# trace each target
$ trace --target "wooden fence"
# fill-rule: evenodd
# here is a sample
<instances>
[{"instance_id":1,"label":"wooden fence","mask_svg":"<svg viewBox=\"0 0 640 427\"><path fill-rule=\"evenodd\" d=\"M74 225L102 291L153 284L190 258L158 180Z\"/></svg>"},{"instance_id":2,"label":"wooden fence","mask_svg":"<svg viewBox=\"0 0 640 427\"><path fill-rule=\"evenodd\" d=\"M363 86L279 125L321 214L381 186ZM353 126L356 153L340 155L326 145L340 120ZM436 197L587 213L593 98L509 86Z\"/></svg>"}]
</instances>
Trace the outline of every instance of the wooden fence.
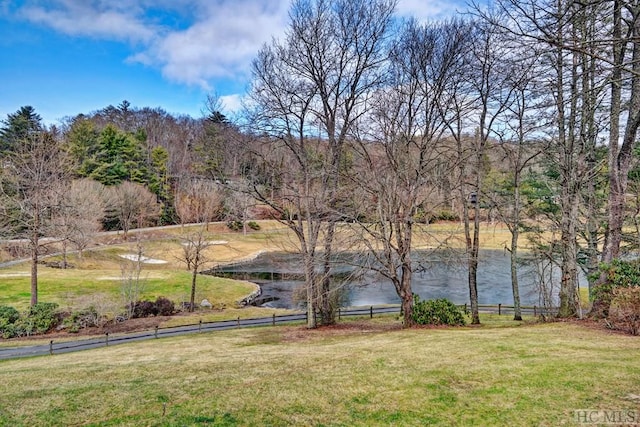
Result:
<instances>
[{"instance_id":1,"label":"wooden fence","mask_svg":"<svg viewBox=\"0 0 640 427\"><path fill-rule=\"evenodd\" d=\"M201 322L194 324L161 328L157 327L153 330L132 333L111 335L107 332L104 336L81 340L62 342L50 341L48 345L44 345L9 348L0 348L0 359L5 359L50 354L50 355L84 350L144 340L198 333L232 329L265 326L275 326L279 324L307 323L307 313L293 313L284 315L273 315L269 317L230 320L211 322ZM374 315L393 314L400 314L400 305L386 305L364 307L340 308L337 314L339 320L345 317L359 316L373 318ZM484 313L491 313L501 315L514 314L514 307L510 305L496 304L498 305L479 305L479 310ZM554 315L552 311L535 306L521 306L522 314L537 315ZM465 304L458 307L466 311L469 307Z\"/></svg>"}]
</instances>

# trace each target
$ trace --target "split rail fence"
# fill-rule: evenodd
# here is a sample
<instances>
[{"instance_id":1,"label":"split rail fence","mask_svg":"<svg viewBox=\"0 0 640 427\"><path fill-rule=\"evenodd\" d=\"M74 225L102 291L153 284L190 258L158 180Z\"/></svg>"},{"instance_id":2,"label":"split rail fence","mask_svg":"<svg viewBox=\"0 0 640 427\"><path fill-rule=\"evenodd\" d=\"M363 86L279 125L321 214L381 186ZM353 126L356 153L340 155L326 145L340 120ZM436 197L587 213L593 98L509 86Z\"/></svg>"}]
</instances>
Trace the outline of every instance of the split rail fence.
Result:
<instances>
[{"instance_id":1,"label":"split rail fence","mask_svg":"<svg viewBox=\"0 0 640 427\"><path fill-rule=\"evenodd\" d=\"M81 340L56 342L52 339L49 344L21 347L0 347L0 359L6 359L50 354L50 355L84 350L144 340L198 333L243 328L266 326L275 326L280 324L307 323L307 313L293 313L282 315L273 315L269 317L230 320L211 322L200 322L196 324L159 328L147 331L114 335L107 333L103 336ZM387 305L366 307L344 308L338 309L338 318L357 316L373 318L374 315L389 314L400 314L400 305ZM498 304L496 305L479 305L479 312L506 315L514 313L514 306ZM521 306L522 315L553 315L550 310L534 306ZM466 304L460 307L466 311L468 307Z\"/></svg>"}]
</instances>

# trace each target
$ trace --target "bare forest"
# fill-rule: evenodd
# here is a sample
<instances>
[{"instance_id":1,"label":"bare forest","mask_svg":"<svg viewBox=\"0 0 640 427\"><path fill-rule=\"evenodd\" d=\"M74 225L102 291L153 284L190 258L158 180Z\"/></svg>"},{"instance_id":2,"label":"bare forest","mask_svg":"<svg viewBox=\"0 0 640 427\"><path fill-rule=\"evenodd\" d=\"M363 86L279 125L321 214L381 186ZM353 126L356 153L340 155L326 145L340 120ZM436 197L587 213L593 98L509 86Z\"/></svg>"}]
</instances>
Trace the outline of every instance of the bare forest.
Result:
<instances>
[{"instance_id":1,"label":"bare forest","mask_svg":"<svg viewBox=\"0 0 640 427\"><path fill-rule=\"evenodd\" d=\"M37 266L41 239L55 237L82 254L97 231L153 226L224 221L245 224L251 220L276 219L296 235L297 250L303 263L309 327L334 323L341 294L331 279L337 253L350 253L352 264L377 271L401 297L405 327L414 325L411 278L417 269L418 245L439 249L458 248L469 275L469 299L473 323L479 323L476 279L484 223L505 223L513 237L505 246L511 257L513 303L520 320L518 271L524 264L537 275L542 291L552 289L548 302L560 318L581 316L578 285L581 274L588 278L591 291L606 283L598 265L637 252L640 241L640 168L637 145L640 115L640 1L496 0L490 8L441 22L424 23L396 18L394 0L295 0L291 6L286 36L263 46L251 64L251 83L242 112L228 118L223 107L214 95L205 100L203 117L172 115L158 108L131 105L127 102L67 118L57 126L45 126L33 107L22 106L3 120L0 135L0 239L27 239L32 260L31 303L37 303ZM462 244L432 233L430 225L445 221L461 224ZM606 313L609 301L595 296L592 315ZM204 244L201 235L193 235L189 248ZM201 261L196 257L191 266L195 278Z\"/></svg>"}]
</instances>

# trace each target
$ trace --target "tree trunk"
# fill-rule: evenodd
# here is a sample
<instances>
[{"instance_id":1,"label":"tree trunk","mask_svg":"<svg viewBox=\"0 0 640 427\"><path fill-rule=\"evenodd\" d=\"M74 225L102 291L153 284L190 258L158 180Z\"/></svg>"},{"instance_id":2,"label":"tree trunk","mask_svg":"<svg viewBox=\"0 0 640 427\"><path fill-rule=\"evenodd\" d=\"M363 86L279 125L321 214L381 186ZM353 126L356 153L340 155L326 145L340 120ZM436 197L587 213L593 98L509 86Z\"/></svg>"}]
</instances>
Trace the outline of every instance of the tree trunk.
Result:
<instances>
[{"instance_id":1,"label":"tree trunk","mask_svg":"<svg viewBox=\"0 0 640 427\"><path fill-rule=\"evenodd\" d=\"M62 243L62 252L63 258L62 267L63 269L67 269L68 264L67 255L67 241L65 238Z\"/></svg>"},{"instance_id":2,"label":"tree trunk","mask_svg":"<svg viewBox=\"0 0 640 427\"><path fill-rule=\"evenodd\" d=\"M196 290L197 272L197 268L194 267L192 271L191 289L190 300L189 312L194 312L195 308L195 296Z\"/></svg>"},{"instance_id":3,"label":"tree trunk","mask_svg":"<svg viewBox=\"0 0 640 427\"><path fill-rule=\"evenodd\" d=\"M478 299L477 280L478 259L479 249L479 239L480 213L479 204L480 196L479 192L476 192L476 202L474 208L473 235L471 237L469 226L469 218L465 219L466 223L465 226L467 244L468 280L471 314L472 318L472 324L480 324Z\"/></svg>"},{"instance_id":4,"label":"tree trunk","mask_svg":"<svg viewBox=\"0 0 640 427\"><path fill-rule=\"evenodd\" d=\"M30 279L31 297L30 303L31 307L35 306L38 302L38 260L39 256L38 252L39 248L39 240L40 222L39 207L36 201L34 217L34 224L32 232L30 246L31 244L31 275Z\"/></svg>"},{"instance_id":5,"label":"tree trunk","mask_svg":"<svg viewBox=\"0 0 640 427\"><path fill-rule=\"evenodd\" d=\"M31 286L31 298L30 303L31 307L35 306L38 302L38 251L37 236L35 242L37 243L32 243L31 254L31 278L30 282Z\"/></svg>"},{"instance_id":6,"label":"tree trunk","mask_svg":"<svg viewBox=\"0 0 640 427\"><path fill-rule=\"evenodd\" d=\"M400 285L401 288L399 294L401 300L403 319L403 328L410 328L416 325L413 316L413 307L414 303L413 294L411 290L411 284L412 276L411 265L402 264L402 273Z\"/></svg>"},{"instance_id":7,"label":"tree trunk","mask_svg":"<svg viewBox=\"0 0 640 427\"><path fill-rule=\"evenodd\" d=\"M561 275L561 283L559 295L560 303L558 317L562 318L575 317L578 313L577 286L577 274L578 270L577 259L577 246L575 224L577 216L577 200L575 200L575 194L569 194L571 191L563 189L563 198L562 202L563 216L561 227L561 254L562 258Z\"/></svg>"},{"instance_id":8,"label":"tree trunk","mask_svg":"<svg viewBox=\"0 0 640 427\"><path fill-rule=\"evenodd\" d=\"M518 185L516 185L514 189L514 214L516 218L513 224L511 240L510 263L511 279L514 309L514 320L519 321L523 320L522 319L517 269L518 238L519 236L519 220L518 218L520 206L520 198ZM518 178L516 176L516 183L518 182Z\"/></svg>"},{"instance_id":9,"label":"tree trunk","mask_svg":"<svg viewBox=\"0 0 640 427\"><path fill-rule=\"evenodd\" d=\"M333 243L335 232L335 221L330 221L327 232L325 236L324 261L324 272L321 285L319 298L320 320L322 325L330 325L335 324L335 309L332 286L331 285L331 262Z\"/></svg>"},{"instance_id":10,"label":"tree trunk","mask_svg":"<svg viewBox=\"0 0 640 427\"><path fill-rule=\"evenodd\" d=\"M478 251L474 247L469 255L468 261L469 265L468 279L469 285L470 304L472 319L471 323L475 325L480 324L478 299L477 280L478 256Z\"/></svg>"},{"instance_id":11,"label":"tree trunk","mask_svg":"<svg viewBox=\"0 0 640 427\"><path fill-rule=\"evenodd\" d=\"M305 280L306 286L307 308L307 329L313 329L317 327L315 310L316 304L315 305L316 291L316 276L314 267L313 258L307 254L303 255L305 266Z\"/></svg>"}]
</instances>

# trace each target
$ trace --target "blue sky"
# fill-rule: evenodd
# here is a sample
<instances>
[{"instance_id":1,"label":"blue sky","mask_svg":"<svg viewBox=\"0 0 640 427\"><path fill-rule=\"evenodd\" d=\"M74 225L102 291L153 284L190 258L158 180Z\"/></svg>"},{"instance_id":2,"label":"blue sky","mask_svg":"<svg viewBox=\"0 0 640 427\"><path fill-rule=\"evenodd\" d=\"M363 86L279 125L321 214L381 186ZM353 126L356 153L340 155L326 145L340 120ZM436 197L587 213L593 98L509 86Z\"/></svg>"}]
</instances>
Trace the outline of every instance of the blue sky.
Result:
<instances>
[{"instance_id":1,"label":"blue sky","mask_svg":"<svg viewBox=\"0 0 640 427\"><path fill-rule=\"evenodd\" d=\"M207 93L214 93L219 96L228 115L237 109L249 83L251 61L262 44L282 34L287 25L287 12L291 0L0 0L0 121L26 104L33 106L47 124L55 124L63 118L93 111L128 100L135 107L160 107L171 113L201 117ZM398 15L412 16L424 21L446 17L466 8L464 0L399 0Z\"/></svg>"}]
</instances>

